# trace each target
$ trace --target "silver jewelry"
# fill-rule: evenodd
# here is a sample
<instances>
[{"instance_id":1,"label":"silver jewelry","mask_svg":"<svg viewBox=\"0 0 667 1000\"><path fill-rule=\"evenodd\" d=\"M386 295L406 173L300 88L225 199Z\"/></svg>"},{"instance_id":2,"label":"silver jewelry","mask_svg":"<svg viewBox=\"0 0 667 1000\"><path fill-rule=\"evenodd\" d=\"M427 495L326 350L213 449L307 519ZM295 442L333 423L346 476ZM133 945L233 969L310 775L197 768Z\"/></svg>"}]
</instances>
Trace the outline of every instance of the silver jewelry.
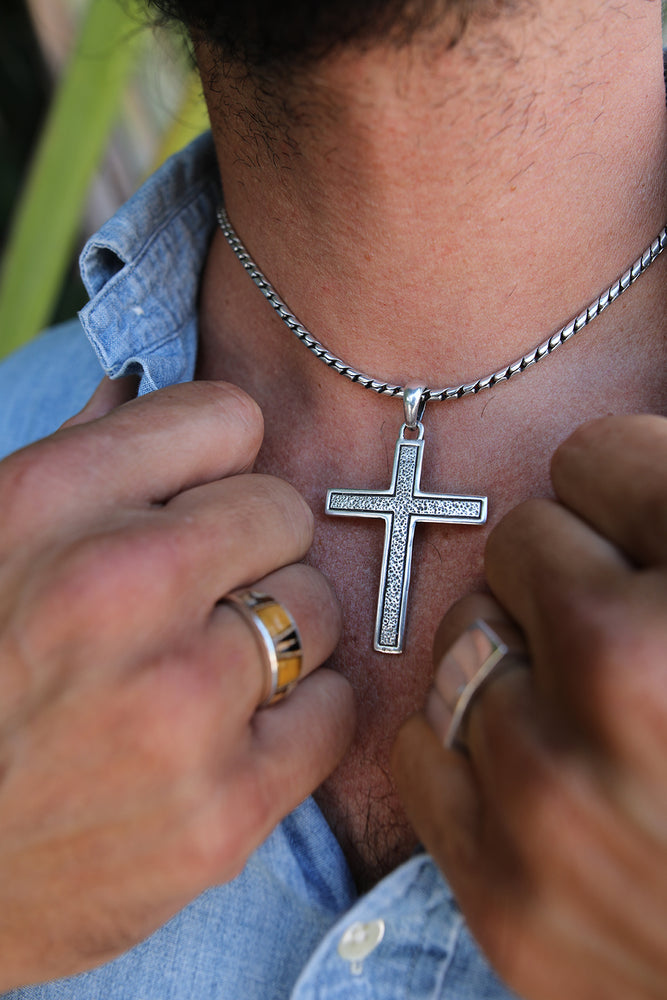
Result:
<instances>
[{"instance_id":1,"label":"silver jewelry","mask_svg":"<svg viewBox=\"0 0 667 1000\"><path fill-rule=\"evenodd\" d=\"M221 205L216 215L223 235L246 271L284 323L314 355L339 374L377 393L403 397L404 419L396 444L391 484L385 491L328 490L325 511L332 515L379 517L385 521L385 542L376 618L374 649L387 653L401 653L403 648L414 530L417 522L427 520L441 523L484 524L487 514L487 498L440 494L422 494L419 488L424 443L422 417L426 402L460 399L505 382L541 361L591 322L640 277L662 252L667 244L667 226L663 229L631 267L574 319L521 358L492 373L468 383L436 389L425 386L400 385L378 380L352 367L326 349L297 319L250 256ZM406 430L417 432L417 439L405 438Z\"/></svg>"},{"instance_id":2,"label":"silver jewelry","mask_svg":"<svg viewBox=\"0 0 667 1000\"><path fill-rule=\"evenodd\" d=\"M424 443L424 426L416 417L420 401L412 396L413 390L407 387L404 402L405 419L396 444L391 483L388 489L381 491L346 489L330 489L327 494L325 512L332 515L380 518L385 522L384 549L376 617L374 647L379 652L398 653L402 651L405 628L414 532L417 522L468 524L484 524L487 514L487 497L424 493L419 489ZM417 439L408 439L405 435L408 430L417 432Z\"/></svg>"},{"instance_id":3,"label":"silver jewelry","mask_svg":"<svg viewBox=\"0 0 667 1000\"><path fill-rule=\"evenodd\" d=\"M289 611L271 596L249 589L242 589L230 593L223 600L236 609L251 626L261 652L266 674L264 690L258 708L268 707L288 695L299 681L302 668L302 646L297 626Z\"/></svg>"},{"instance_id":4,"label":"silver jewelry","mask_svg":"<svg viewBox=\"0 0 667 1000\"><path fill-rule=\"evenodd\" d=\"M458 399L492 387L510 379L543 359L585 327L635 282L661 253L667 244L667 227L665 227L640 256L618 279L595 299L577 317L525 355L495 372L468 383L439 389L424 387L424 402ZM294 316L253 260L229 221L225 208L221 205L218 209L217 217L222 233L244 268L270 304L286 325L316 357L345 377L378 393L392 396L403 395L406 387L377 380L355 369L327 350Z\"/></svg>"},{"instance_id":5,"label":"silver jewelry","mask_svg":"<svg viewBox=\"0 0 667 1000\"><path fill-rule=\"evenodd\" d=\"M506 641L484 620L478 619L465 632L470 633L482 633L475 638L481 638L488 647L488 653L484 660L468 683L458 690L452 716L444 741L446 747L467 751L463 730L473 702L494 677L504 670L518 666L528 666L524 648L519 644L510 640Z\"/></svg>"}]
</instances>

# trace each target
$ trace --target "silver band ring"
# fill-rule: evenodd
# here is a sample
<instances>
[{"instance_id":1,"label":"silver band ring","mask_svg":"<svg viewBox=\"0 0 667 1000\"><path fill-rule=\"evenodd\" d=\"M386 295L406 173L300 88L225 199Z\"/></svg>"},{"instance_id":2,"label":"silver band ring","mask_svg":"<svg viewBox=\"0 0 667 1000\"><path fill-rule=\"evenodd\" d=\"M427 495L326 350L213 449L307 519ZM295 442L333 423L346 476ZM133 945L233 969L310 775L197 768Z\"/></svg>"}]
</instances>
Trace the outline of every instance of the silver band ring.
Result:
<instances>
[{"instance_id":1,"label":"silver band ring","mask_svg":"<svg viewBox=\"0 0 667 1000\"><path fill-rule=\"evenodd\" d=\"M507 638L503 639L485 620L477 619L465 632L473 634L473 639L482 640L487 655L474 675L458 692L451 719L445 738L445 747L467 751L463 730L473 702L494 677L506 669L518 666L529 666L522 642ZM507 632L514 636L515 630L509 625Z\"/></svg>"},{"instance_id":2,"label":"silver band ring","mask_svg":"<svg viewBox=\"0 0 667 1000\"><path fill-rule=\"evenodd\" d=\"M265 683L258 707L263 708L274 704L290 693L299 681L303 663L302 645L297 626L289 611L270 595L249 589L241 589L230 593L223 599L239 612L251 626L261 652L265 670Z\"/></svg>"}]
</instances>

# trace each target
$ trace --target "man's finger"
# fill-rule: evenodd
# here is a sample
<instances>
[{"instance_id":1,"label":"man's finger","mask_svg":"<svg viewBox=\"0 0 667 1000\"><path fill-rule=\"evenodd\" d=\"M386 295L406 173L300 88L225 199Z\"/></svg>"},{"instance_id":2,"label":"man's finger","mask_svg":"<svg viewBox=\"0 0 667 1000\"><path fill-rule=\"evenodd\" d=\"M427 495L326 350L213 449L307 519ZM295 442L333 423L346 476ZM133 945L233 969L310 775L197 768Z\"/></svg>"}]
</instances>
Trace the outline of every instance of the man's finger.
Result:
<instances>
[{"instance_id":1,"label":"man's finger","mask_svg":"<svg viewBox=\"0 0 667 1000\"><path fill-rule=\"evenodd\" d=\"M433 649L434 664L438 664L459 636L477 619L482 619L491 624L495 622L508 623L512 621L496 599L488 594L474 593L465 596L454 604L443 617L436 632Z\"/></svg>"},{"instance_id":2,"label":"man's finger","mask_svg":"<svg viewBox=\"0 0 667 1000\"><path fill-rule=\"evenodd\" d=\"M174 386L128 402L96 422L74 425L7 458L0 474L0 506L6 519L11 515L15 542L24 523L32 532L51 523L61 524L69 513L77 525L123 503L143 507L165 502L183 490L251 469L263 437L262 413L252 399L239 389L226 383L202 382Z\"/></svg>"},{"instance_id":3,"label":"man's finger","mask_svg":"<svg viewBox=\"0 0 667 1000\"><path fill-rule=\"evenodd\" d=\"M485 551L485 573L493 594L526 634L535 653L540 635L547 635L547 626L566 621L568 643L576 637L577 623L588 616L594 602L601 605L624 592L629 578L629 564L616 548L577 516L559 504L546 500L531 500L519 505L507 514L490 534ZM553 642L553 629L548 632Z\"/></svg>"},{"instance_id":4,"label":"man's finger","mask_svg":"<svg viewBox=\"0 0 667 1000\"><path fill-rule=\"evenodd\" d=\"M653 566L667 561L667 420L660 416L637 415L605 418L582 425L557 451L552 462L552 481L559 500L594 527L598 533L609 539L639 566Z\"/></svg>"},{"instance_id":5,"label":"man's finger","mask_svg":"<svg viewBox=\"0 0 667 1000\"><path fill-rule=\"evenodd\" d=\"M661 678L655 674L662 666L667 632L663 613L667 584L665 576L656 572L637 575L617 548L564 506L548 501L531 501L513 510L490 535L486 551L486 572L491 589L525 633L529 645L537 697L582 734L602 742L608 749L631 737L637 752L646 756L659 728L651 710L659 717L660 705L654 691L662 691ZM631 719L642 718L645 724L631 732Z\"/></svg>"},{"instance_id":6,"label":"man's finger","mask_svg":"<svg viewBox=\"0 0 667 1000\"><path fill-rule=\"evenodd\" d=\"M410 820L419 838L445 872L459 871L461 879L478 864L480 808L480 798L473 771L468 760L460 752L444 749L441 731L438 735L423 713L418 713L407 721L400 730L392 751L392 767L398 790Z\"/></svg>"},{"instance_id":7,"label":"man's finger","mask_svg":"<svg viewBox=\"0 0 667 1000\"><path fill-rule=\"evenodd\" d=\"M331 655L340 636L341 624L340 608L332 588L324 576L312 567L300 564L288 566L269 575L253 584L253 591L271 596L284 607L294 621L299 634L302 656L299 684ZM208 658L213 658L222 674L221 687L225 701L238 705L239 717L245 722L254 712L265 692L268 668L261 639L253 626L232 604L222 601L214 610L204 630L203 642L209 646Z\"/></svg>"},{"instance_id":8,"label":"man's finger","mask_svg":"<svg viewBox=\"0 0 667 1000\"><path fill-rule=\"evenodd\" d=\"M61 429L89 422L102 417L116 408L136 397L139 384L139 376L129 375L113 380L106 376L101 380L95 391L83 408L63 424Z\"/></svg>"},{"instance_id":9,"label":"man's finger","mask_svg":"<svg viewBox=\"0 0 667 1000\"><path fill-rule=\"evenodd\" d=\"M158 521L164 515L165 546L177 547L179 558L174 567L183 577L174 580L177 599L183 599L183 590L190 590L186 601L192 606L193 600L206 614L213 604L232 589L250 585L273 570L300 561L309 549L313 535L313 515L306 502L292 486L283 480L257 474L230 477L181 493L158 512Z\"/></svg>"},{"instance_id":10,"label":"man's finger","mask_svg":"<svg viewBox=\"0 0 667 1000\"><path fill-rule=\"evenodd\" d=\"M127 664L129 654L139 659L157 646L180 642L205 624L214 607L231 589L250 585L275 569L301 560L311 543L313 518L309 508L293 487L281 480L259 475L235 476L188 491L171 504L142 512L110 513L104 526L88 534L67 538L42 558L39 573L22 613L22 641L35 657L46 649L63 651L63 666L69 671L78 665L70 649L89 642L97 660Z\"/></svg>"},{"instance_id":11,"label":"man's finger","mask_svg":"<svg viewBox=\"0 0 667 1000\"><path fill-rule=\"evenodd\" d=\"M512 509L491 532L485 549L485 572L493 594L521 626L530 638L537 633L547 620L568 618L584 608L587 595L601 597L619 592L624 586L629 574L629 564L613 545L572 512L559 504L546 500L530 500Z\"/></svg>"},{"instance_id":12,"label":"man's finger","mask_svg":"<svg viewBox=\"0 0 667 1000\"><path fill-rule=\"evenodd\" d=\"M353 738L356 720L354 701L350 685L340 674L322 668L300 684L290 696L274 706L256 713L251 722L251 737L231 776L226 774L227 783L220 801L220 812L216 819L218 831L227 820L231 809L237 820L234 830L237 856L247 857L282 817L292 810L317 788L339 763Z\"/></svg>"}]
</instances>

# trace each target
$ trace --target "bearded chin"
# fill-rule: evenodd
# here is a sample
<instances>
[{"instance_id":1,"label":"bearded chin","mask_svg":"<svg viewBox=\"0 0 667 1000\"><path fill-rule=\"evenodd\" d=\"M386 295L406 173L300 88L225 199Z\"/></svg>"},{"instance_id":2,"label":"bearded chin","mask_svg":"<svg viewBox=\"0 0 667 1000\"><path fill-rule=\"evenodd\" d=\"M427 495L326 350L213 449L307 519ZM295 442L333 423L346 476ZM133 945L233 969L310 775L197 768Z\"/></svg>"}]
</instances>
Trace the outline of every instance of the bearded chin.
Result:
<instances>
[{"instance_id":1,"label":"bearded chin","mask_svg":"<svg viewBox=\"0 0 667 1000\"><path fill-rule=\"evenodd\" d=\"M455 45L463 32L470 15L483 10L487 12L500 6L503 0L147 0L148 5L169 19L181 22L191 34L215 48L225 61L243 65L250 70L271 71L304 68L345 47L355 47L362 50L381 44L399 47L409 44L419 35L444 27L446 44Z\"/></svg>"}]
</instances>

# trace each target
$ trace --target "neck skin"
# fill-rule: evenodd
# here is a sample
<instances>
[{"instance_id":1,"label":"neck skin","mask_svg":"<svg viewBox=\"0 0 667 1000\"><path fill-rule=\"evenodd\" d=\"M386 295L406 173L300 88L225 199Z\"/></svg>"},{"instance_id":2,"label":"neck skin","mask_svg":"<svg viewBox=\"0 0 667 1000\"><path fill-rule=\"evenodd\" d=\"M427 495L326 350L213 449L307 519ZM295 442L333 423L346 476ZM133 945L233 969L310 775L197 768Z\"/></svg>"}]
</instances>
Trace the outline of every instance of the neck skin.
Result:
<instances>
[{"instance_id":1,"label":"neck skin","mask_svg":"<svg viewBox=\"0 0 667 1000\"><path fill-rule=\"evenodd\" d=\"M267 99L266 115L275 123L258 138L249 133L242 103L253 105L252 87L216 76L217 92L207 91L229 215L253 255L297 316L325 345L351 364L381 379L442 384L471 380L521 355L576 313L641 251L665 221L665 100L662 65L659 2L632 0L621 11L596 0L528 5L521 12L473 22L456 48L443 53L427 42L402 52L385 49L339 55L289 86L290 121L280 124L277 100ZM298 363L312 381L307 357ZM198 52L206 71L207 53Z\"/></svg>"},{"instance_id":2,"label":"neck skin","mask_svg":"<svg viewBox=\"0 0 667 1000\"><path fill-rule=\"evenodd\" d=\"M248 249L295 314L332 352L375 378L437 386L475 380L515 359L557 330L618 276L654 238L667 218L665 107L658 0L627 0L621 10L596 0L527 1L514 13L469 25L462 41L449 52L427 39L399 53L385 49L338 55L284 89L278 100L221 71L206 88L228 211ZM484 528L417 527L405 653L398 657L373 653L372 642L383 530L376 521L324 517L326 487L386 488L402 413L399 402L359 388L315 359L271 311L219 234L213 239L201 290L199 377L233 380L257 399L265 413L266 436L256 469L288 479L306 496L317 516L317 530L309 560L331 579L343 606L344 632L331 665L349 677L357 694L358 738L342 765L317 794L360 884L366 885L412 851L414 841L393 791L388 760L395 733L406 716L421 705L432 676L431 643L439 618L458 597L483 585ZM427 407L423 489L489 496L489 527L521 499L549 493L549 454L580 422L603 413L663 409L667 305L666 255L617 303L541 365L486 394ZM202 45L197 52L206 81L211 59Z\"/></svg>"}]
</instances>

